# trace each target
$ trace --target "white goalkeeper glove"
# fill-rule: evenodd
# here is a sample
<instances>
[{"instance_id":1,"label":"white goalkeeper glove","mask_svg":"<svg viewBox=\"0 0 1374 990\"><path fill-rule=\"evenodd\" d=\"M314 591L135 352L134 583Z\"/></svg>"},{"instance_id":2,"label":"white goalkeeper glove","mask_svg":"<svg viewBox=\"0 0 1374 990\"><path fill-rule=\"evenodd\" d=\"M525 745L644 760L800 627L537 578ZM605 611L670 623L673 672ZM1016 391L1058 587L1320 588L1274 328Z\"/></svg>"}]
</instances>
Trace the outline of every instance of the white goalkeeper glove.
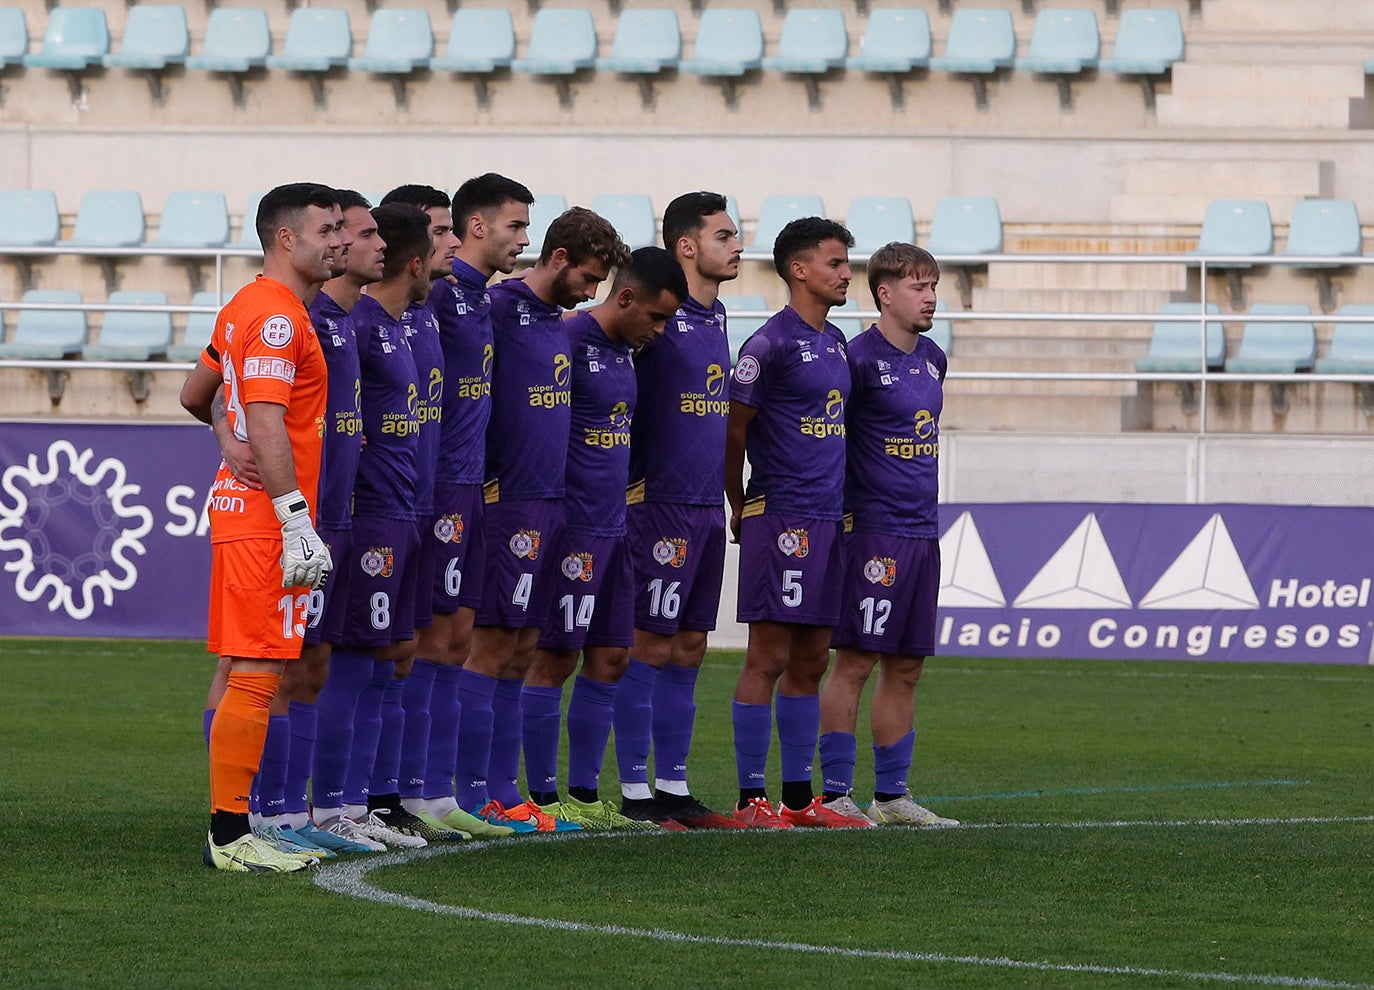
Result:
<instances>
[{"instance_id":1,"label":"white goalkeeper glove","mask_svg":"<svg viewBox=\"0 0 1374 990\"><path fill-rule=\"evenodd\" d=\"M283 587L308 586L313 589L321 587L333 566L328 548L320 538L311 523L308 504L298 489L272 500L274 509L281 524L283 549L281 559Z\"/></svg>"}]
</instances>

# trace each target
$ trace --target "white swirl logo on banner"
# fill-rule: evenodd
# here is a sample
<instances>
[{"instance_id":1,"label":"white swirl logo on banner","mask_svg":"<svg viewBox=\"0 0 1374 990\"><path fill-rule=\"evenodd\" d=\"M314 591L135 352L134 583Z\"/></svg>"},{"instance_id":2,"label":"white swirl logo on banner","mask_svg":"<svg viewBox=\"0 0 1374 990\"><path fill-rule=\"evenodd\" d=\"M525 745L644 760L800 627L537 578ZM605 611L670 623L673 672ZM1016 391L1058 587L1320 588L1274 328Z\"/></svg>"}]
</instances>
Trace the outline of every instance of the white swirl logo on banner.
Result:
<instances>
[{"instance_id":1,"label":"white swirl logo on banner","mask_svg":"<svg viewBox=\"0 0 1374 990\"><path fill-rule=\"evenodd\" d=\"M50 613L62 609L74 620L89 618L98 602L111 607L115 593L130 590L139 577L133 558L147 553L142 539L153 529L153 512L132 499L142 491L139 485L128 483L125 463L111 456L92 465L96 455L90 447L79 453L69 440L56 440L46 448L47 466L39 467L40 454L30 454L26 464L12 464L0 478L0 555L4 556L3 571L15 574L15 592L24 602L45 602ZM90 549L73 556L54 547L44 527L52 512L69 504L84 505L90 514Z\"/></svg>"}]
</instances>

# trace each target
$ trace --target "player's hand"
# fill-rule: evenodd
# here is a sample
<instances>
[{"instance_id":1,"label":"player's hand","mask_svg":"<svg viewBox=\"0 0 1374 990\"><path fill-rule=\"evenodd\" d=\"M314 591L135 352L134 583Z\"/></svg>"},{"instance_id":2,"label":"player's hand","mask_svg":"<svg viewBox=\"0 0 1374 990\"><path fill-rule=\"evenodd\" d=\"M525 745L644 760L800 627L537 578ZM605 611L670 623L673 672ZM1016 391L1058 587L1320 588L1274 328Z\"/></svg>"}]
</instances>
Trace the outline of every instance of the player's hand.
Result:
<instances>
[{"instance_id":1,"label":"player's hand","mask_svg":"<svg viewBox=\"0 0 1374 990\"><path fill-rule=\"evenodd\" d=\"M334 565L328 548L317 534L310 520L308 505L298 489L287 494L273 499L273 506L282 527L283 548L281 558L283 587L309 586L312 590L321 587Z\"/></svg>"},{"instance_id":2,"label":"player's hand","mask_svg":"<svg viewBox=\"0 0 1374 990\"><path fill-rule=\"evenodd\" d=\"M729 521L729 527L731 535L731 543L740 544L741 518L737 512L732 512Z\"/></svg>"},{"instance_id":3,"label":"player's hand","mask_svg":"<svg viewBox=\"0 0 1374 990\"><path fill-rule=\"evenodd\" d=\"M263 486L250 444L231 438L221 443L221 452L226 465L236 480L252 490L262 490Z\"/></svg>"}]
</instances>

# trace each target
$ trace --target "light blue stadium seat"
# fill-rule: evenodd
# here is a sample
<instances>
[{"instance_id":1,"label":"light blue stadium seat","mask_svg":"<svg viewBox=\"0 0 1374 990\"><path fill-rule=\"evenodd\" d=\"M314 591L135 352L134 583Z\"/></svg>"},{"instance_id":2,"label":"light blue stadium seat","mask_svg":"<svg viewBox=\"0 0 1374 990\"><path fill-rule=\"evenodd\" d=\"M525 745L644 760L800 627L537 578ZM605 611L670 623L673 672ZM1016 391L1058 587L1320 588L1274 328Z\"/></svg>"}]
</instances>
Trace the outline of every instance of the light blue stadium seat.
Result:
<instances>
[{"instance_id":1,"label":"light blue stadium seat","mask_svg":"<svg viewBox=\"0 0 1374 990\"><path fill-rule=\"evenodd\" d=\"M540 195L536 194L535 199L529 210L530 223L527 232L530 243L520 257L524 260L531 261L538 258L550 224L568 208L567 198L560 194Z\"/></svg>"},{"instance_id":2,"label":"light blue stadium seat","mask_svg":"<svg viewBox=\"0 0 1374 990\"><path fill-rule=\"evenodd\" d=\"M1273 226L1268 204L1261 200L1215 200L1210 203L1204 217L1196 255L1243 255L1268 256L1273 251ZM1208 268L1225 270L1232 309L1239 310L1245 306L1244 286L1239 272L1255 267L1249 262L1210 262Z\"/></svg>"},{"instance_id":3,"label":"light blue stadium seat","mask_svg":"<svg viewBox=\"0 0 1374 990\"><path fill-rule=\"evenodd\" d=\"M489 109L491 104L489 77L510 68L514 58L516 44L512 18L509 11L503 8L462 8L455 13L445 55L431 58L430 70L471 76L474 84L479 105L483 109Z\"/></svg>"},{"instance_id":4,"label":"light blue stadium seat","mask_svg":"<svg viewBox=\"0 0 1374 990\"><path fill-rule=\"evenodd\" d=\"M547 77L555 84L561 106L569 110L572 105L571 77L577 72L595 67L597 52L597 39L591 11L586 9L553 9L545 8L536 13L526 56L512 61L512 71Z\"/></svg>"},{"instance_id":5,"label":"light blue stadium seat","mask_svg":"<svg viewBox=\"0 0 1374 990\"><path fill-rule=\"evenodd\" d=\"M322 109L327 105L324 83L325 76L346 68L353 49L353 34L348 12L340 8L316 7L299 7L292 12L281 53L266 58L266 68L303 74L308 79L316 107Z\"/></svg>"},{"instance_id":6,"label":"light blue stadium seat","mask_svg":"<svg viewBox=\"0 0 1374 990\"><path fill-rule=\"evenodd\" d=\"M775 194L765 197L761 207L754 238L745 248L745 252L757 258L771 260L775 240L782 229L794 219L810 216L825 216L824 207L821 197L816 195L798 195L794 196Z\"/></svg>"},{"instance_id":7,"label":"light blue stadium seat","mask_svg":"<svg viewBox=\"0 0 1374 990\"><path fill-rule=\"evenodd\" d=\"M931 328L923 334L936 343L946 355L950 355L952 351L952 327L950 319L937 317L933 320ZM938 300L936 304L937 312L947 312L947 304L942 300Z\"/></svg>"},{"instance_id":8,"label":"light blue stadium seat","mask_svg":"<svg viewBox=\"0 0 1374 990\"><path fill-rule=\"evenodd\" d=\"M1232 372L1253 373L1289 373L1312 370L1315 362L1316 344L1315 328L1312 322L1304 320L1277 322L1248 322L1244 324L1241 339L1237 353L1225 361L1225 369ZM1267 315L1310 316L1311 309L1303 304L1257 303L1248 310L1250 315Z\"/></svg>"},{"instance_id":9,"label":"light blue stadium seat","mask_svg":"<svg viewBox=\"0 0 1374 990\"><path fill-rule=\"evenodd\" d=\"M21 310L12 341L0 345L0 358L40 359L57 360L79 354L86 343L87 327L85 312L77 310ZM81 293L71 290L28 290L21 299L27 303L48 303L81 304Z\"/></svg>"},{"instance_id":10,"label":"light blue stadium seat","mask_svg":"<svg viewBox=\"0 0 1374 990\"><path fill-rule=\"evenodd\" d=\"M756 316L732 315L741 311L769 312L769 307L766 299L760 295L720 295L719 300L726 310L726 323L727 337L732 363L737 361L740 347L744 342L748 340L769 317L768 315Z\"/></svg>"},{"instance_id":11,"label":"light blue stadium seat","mask_svg":"<svg viewBox=\"0 0 1374 990\"><path fill-rule=\"evenodd\" d=\"M172 339L172 324L170 312L153 312L106 311L96 340L83 348L83 357L90 360L148 360L154 357L165 357ZM165 293L153 291L133 292L119 291L109 294L108 302L113 305L158 306L168 305Z\"/></svg>"},{"instance_id":12,"label":"light blue stadium seat","mask_svg":"<svg viewBox=\"0 0 1374 990\"><path fill-rule=\"evenodd\" d=\"M743 236L743 228L737 201L732 194L725 194L727 214L735 225L737 233L742 242Z\"/></svg>"},{"instance_id":13,"label":"light blue stadium seat","mask_svg":"<svg viewBox=\"0 0 1374 990\"><path fill-rule=\"evenodd\" d=\"M78 211L73 235L68 243L72 246L89 247L135 247L143 244L145 228L141 196L136 190L91 190L84 195Z\"/></svg>"},{"instance_id":14,"label":"light blue stadium seat","mask_svg":"<svg viewBox=\"0 0 1374 990\"><path fill-rule=\"evenodd\" d=\"M958 263L946 260L947 256L963 256L1000 253L1003 245L1002 221L997 200L991 197L945 197L938 202L933 219L927 247L945 270L954 270L965 310L972 307L970 269L983 267L974 263Z\"/></svg>"},{"instance_id":15,"label":"light blue stadium seat","mask_svg":"<svg viewBox=\"0 0 1374 990\"><path fill-rule=\"evenodd\" d=\"M1061 108L1067 110L1073 106L1070 78L1097 68L1101 47L1096 13L1089 9L1045 9L1038 14L1028 55L1015 60L1016 69L1055 77L1059 90Z\"/></svg>"},{"instance_id":16,"label":"light blue stadium seat","mask_svg":"<svg viewBox=\"0 0 1374 990\"><path fill-rule=\"evenodd\" d=\"M110 38L104 9L98 7L55 7L49 12L46 30L40 51L23 57L24 67L38 67L59 70L79 70L102 64L103 57L109 52Z\"/></svg>"},{"instance_id":17,"label":"light blue stadium seat","mask_svg":"<svg viewBox=\"0 0 1374 990\"><path fill-rule=\"evenodd\" d=\"M55 244L60 236L60 216L55 195L50 189L0 189L0 246L45 246Z\"/></svg>"},{"instance_id":18,"label":"light blue stadium seat","mask_svg":"<svg viewBox=\"0 0 1374 990\"><path fill-rule=\"evenodd\" d=\"M1011 14L1007 9L969 9L958 9L953 16L944 55L930 60L930 68L971 76L978 106L982 108L987 106L986 78L1014 65L1016 42Z\"/></svg>"},{"instance_id":19,"label":"light blue stadium seat","mask_svg":"<svg viewBox=\"0 0 1374 990\"><path fill-rule=\"evenodd\" d=\"M266 191L260 191L251 195L247 204L243 217L242 226L238 238L233 242L233 246L261 250L262 246L256 230L255 220L259 205Z\"/></svg>"},{"instance_id":20,"label":"light blue stadium seat","mask_svg":"<svg viewBox=\"0 0 1374 990\"><path fill-rule=\"evenodd\" d=\"M613 225L626 245L632 250L657 244L656 217L650 196L639 194L603 194L595 197L590 208Z\"/></svg>"},{"instance_id":21,"label":"light blue stadium seat","mask_svg":"<svg viewBox=\"0 0 1374 990\"><path fill-rule=\"evenodd\" d=\"M169 5L137 4L130 7L119 51L104 56L103 63L106 68L122 68L147 72L154 100L159 105L162 101L161 88L162 71L172 66L184 64L189 52L189 35L184 7Z\"/></svg>"},{"instance_id":22,"label":"light blue stadium seat","mask_svg":"<svg viewBox=\"0 0 1374 990\"><path fill-rule=\"evenodd\" d=\"M788 11L785 17L777 55L763 59L762 65L766 70L801 75L806 85L809 103L814 110L821 107L819 77L843 67L848 53L848 36L843 12L837 9L799 8Z\"/></svg>"},{"instance_id":23,"label":"light blue stadium seat","mask_svg":"<svg viewBox=\"0 0 1374 990\"><path fill-rule=\"evenodd\" d=\"M266 11L256 8L216 8L210 14L201 54L188 57L185 64L189 70L222 74L227 79L235 107L245 106L244 78L251 73L265 68L266 60L271 50L271 38Z\"/></svg>"},{"instance_id":24,"label":"light blue stadium seat","mask_svg":"<svg viewBox=\"0 0 1374 990\"><path fill-rule=\"evenodd\" d=\"M914 219L909 199L903 197L859 196L851 201L845 224L855 239L855 244L851 254L855 256L867 256L890 242L915 243Z\"/></svg>"},{"instance_id":25,"label":"light blue stadium seat","mask_svg":"<svg viewBox=\"0 0 1374 990\"><path fill-rule=\"evenodd\" d=\"M851 297L841 306L832 308L826 319L840 330L846 341L851 340L865 329L870 323L855 315L861 308L857 299Z\"/></svg>"},{"instance_id":26,"label":"light blue stadium seat","mask_svg":"<svg viewBox=\"0 0 1374 990\"><path fill-rule=\"evenodd\" d=\"M692 58L683 60L679 65L680 72L714 78L723 86L727 107L736 108L738 104L737 84L747 73L761 68L763 55L763 37L761 23L756 11L745 9L711 9L702 13Z\"/></svg>"},{"instance_id":27,"label":"light blue stadium seat","mask_svg":"<svg viewBox=\"0 0 1374 990\"><path fill-rule=\"evenodd\" d=\"M169 193L164 205L157 236L151 243L159 247L220 247L228 242L229 222L226 198L222 193L215 191L175 191Z\"/></svg>"},{"instance_id":28,"label":"light blue stadium seat","mask_svg":"<svg viewBox=\"0 0 1374 990\"><path fill-rule=\"evenodd\" d=\"M1369 317L1369 322L1349 323L1336 323L1326 356L1315 361L1316 372L1339 374L1351 373L1364 374L1374 373L1374 304L1347 304L1340 307L1339 315Z\"/></svg>"},{"instance_id":29,"label":"light blue stadium seat","mask_svg":"<svg viewBox=\"0 0 1374 990\"><path fill-rule=\"evenodd\" d=\"M351 71L363 71L388 77L392 83L397 107L403 109L408 106L407 78L419 70L427 68L434 55L434 37L428 10L411 8L378 8L373 12L364 54L347 60Z\"/></svg>"},{"instance_id":30,"label":"light blue stadium seat","mask_svg":"<svg viewBox=\"0 0 1374 990\"><path fill-rule=\"evenodd\" d=\"M28 54L29 37L23 9L18 7L0 7L0 69L22 65L24 57Z\"/></svg>"},{"instance_id":31,"label":"light blue stadium seat","mask_svg":"<svg viewBox=\"0 0 1374 990\"><path fill-rule=\"evenodd\" d=\"M1184 59L1185 45L1182 21L1178 12L1170 9L1138 9L1124 12L1120 17L1112 56L1101 61L1098 67L1103 71L1138 78L1142 88L1146 110L1155 111L1155 81L1168 75L1173 64Z\"/></svg>"},{"instance_id":32,"label":"light blue stadium seat","mask_svg":"<svg viewBox=\"0 0 1374 990\"><path fill-rule=\"evenodd\" d=\"M902 78L916 70L928 67L932 51L931 29L928 14L920 8L878 8L870 11L865 33L861 41L860 54L846 58L845 65L848 69L887 77L894 107L900 109L906 105Z\"/></svg>"},{"instance_id":33,"label":"light blue stadium seat","mask_svg":"<svg viewBox=\"0 0 1374 990\"><path fill-rule=\"evenodd\" d=\"M210 340L213 330L217 313L189 313L181 343L172 345L167 350L168 359L174 361L196 361ZM214 291L202 291L194 294L191 300L192 306L214 306L217 310L222 304Z\"/></svg>"},{"instance_id":34,"label":"light blue stadium seat","mask_svg":"<svg viewBox=\"0 0 1374 990\"><path fill-rule=\"evenodd\" d=\"M619 15L611 56L596 59L596 69L634 76L638 81L644 106L651 109L655 104L653 78L669 69L676 68L682 53L681 33L676 11L669 9L634 9L624 11Z\"/></svg>"},{"instance_id":35,"label":"light blue stadium seat","mask_svg":"<svg viewBox=\"0 0 1374 990\"><path fill-rule=\"evenodd\" d=\"M1352 200L1332 200L1313 199L1299 201L1295 206L1284 251L1286 255L1330 257L1334 259L1357 256L1362 253L1362 233L1356 206ZM1313 271L1317 278L1321 310L1330 313L1335 307L1335 289L1330 270L1342 267L1342 262L1336 260L1329 262L1301 262L1292 264L1293 268Z\"/></svg>"},{"instance_id":36,"label":"light blue stadium seat","mask_svg":"<svg viewBox=\"0 0 1374 990\"><path fill-rule=\"evenodd\" d=\"M1144 372L1194 372L1200 369L1201 346L1197 322L1171 322L1155 322L1147 354L1135 360L1136 370ZM1225 341L1222 323L1209 320L1206 324L1206 364L1209 369L1220 369L1225 361ZM1163 304L1158 313L1166 315L1199 315L1199 304L1185 302ZM1210 302L1205 309L1209 315L1220 313L1219 306Z\"/></svg>"}]
</instances>

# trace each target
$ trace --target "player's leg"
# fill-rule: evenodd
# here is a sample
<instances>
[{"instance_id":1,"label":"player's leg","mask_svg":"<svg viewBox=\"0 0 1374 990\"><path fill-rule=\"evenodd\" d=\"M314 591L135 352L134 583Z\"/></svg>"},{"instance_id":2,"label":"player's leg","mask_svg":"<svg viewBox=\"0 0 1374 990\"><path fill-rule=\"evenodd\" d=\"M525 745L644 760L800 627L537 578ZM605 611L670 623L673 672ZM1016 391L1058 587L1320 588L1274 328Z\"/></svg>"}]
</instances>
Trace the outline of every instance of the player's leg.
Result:
<instances>
[{"instance_id":1,"label":"player's leg","mask_svg":"<svg viewBox=\"0 0 1374 990\"><path fill-rule=\"evenodd\" d=\"M576 648L547 648L542 646L535 651L521 695L522 737L527 787L530 799L553 815L559 800L557 777L558 754L561 731L561 703L563 686L576 669L580 650Z\"/></svg>"},{"instance_id":2,"label":"player's leg","mask_svg":"<svg viewBox=\"0 0 1374 990\"><path fill-rule=\"evenodd\" d=\"M855 731L861 694L881 655L873 651L841 646L836 649L835 662L826 679L820 696L821 712L819 743L823 786L823 804L832 811L852 817L862 817L863 813L851 797L857 750Z\"/></svg>"},{"instance_id":3,"label":"player's leg","mask_svg":"<svg viewBox=\"0 0 1374 990\"><path fill-rule=\"evenodd\" d=\"M772 734L772 699L775 686L787 665L792 640L790 627L778 622L759 620L749 623L748 642L744 666L738 679L732 706L732 717L739 792L734 817L748 825L759 827L790 827L779 816L767 798L765 783L765 771Z\"/></svg>"}]
</instances>

